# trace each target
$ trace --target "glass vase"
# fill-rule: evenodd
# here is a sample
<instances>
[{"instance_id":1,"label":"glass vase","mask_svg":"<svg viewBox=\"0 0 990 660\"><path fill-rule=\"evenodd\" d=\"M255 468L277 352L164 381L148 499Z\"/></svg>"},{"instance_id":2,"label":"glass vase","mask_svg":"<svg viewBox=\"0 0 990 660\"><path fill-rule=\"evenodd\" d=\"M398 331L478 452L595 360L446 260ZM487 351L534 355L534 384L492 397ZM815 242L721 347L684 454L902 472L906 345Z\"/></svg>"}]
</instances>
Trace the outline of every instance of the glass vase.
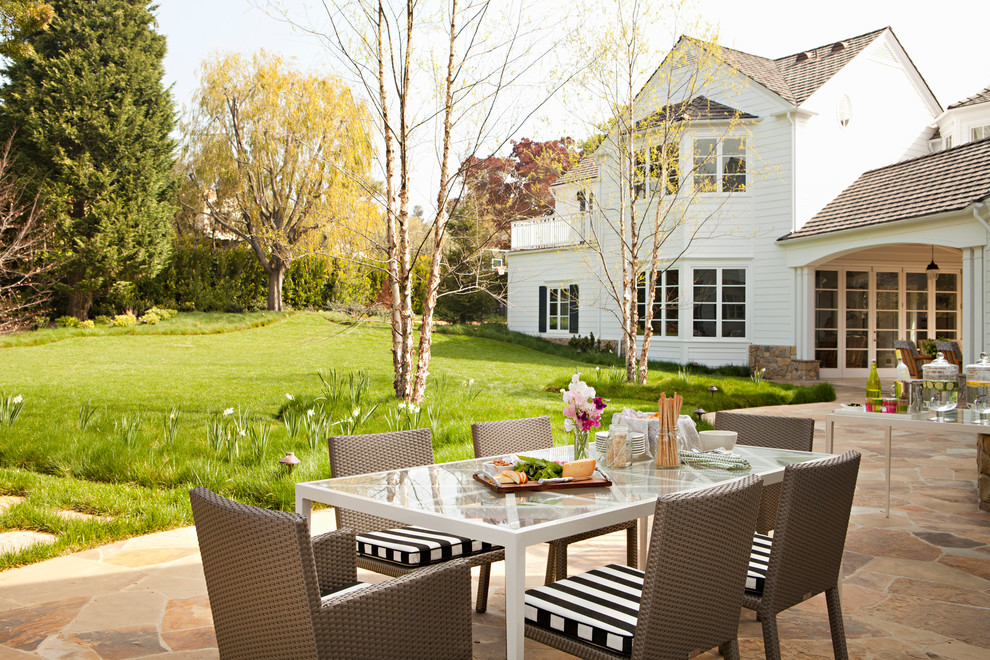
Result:
<instances>
[{"instance_id":1,"label":"glass vase","mask_svg":"<svg viewBox=\"0 0 990 660\"><path fill-rule=\"evenodd\" d=\"M583 430L575 429L574 434L574 460L581 460L589 457L589 451L588 446L589 434L589 430Z\"/></svg>"}]
</instances>

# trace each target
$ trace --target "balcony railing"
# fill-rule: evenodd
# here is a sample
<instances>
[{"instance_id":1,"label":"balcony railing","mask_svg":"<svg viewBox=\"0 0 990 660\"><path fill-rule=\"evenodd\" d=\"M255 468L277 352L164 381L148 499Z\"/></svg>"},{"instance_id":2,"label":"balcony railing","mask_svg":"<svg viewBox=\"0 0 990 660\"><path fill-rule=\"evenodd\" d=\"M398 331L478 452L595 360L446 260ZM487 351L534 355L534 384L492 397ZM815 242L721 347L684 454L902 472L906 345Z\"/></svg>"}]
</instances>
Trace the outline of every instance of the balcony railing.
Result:
<instances>
[{"instance_id":1,"label":"balcony railing","mask_svg":"<svg viewBox=\"0 0 990 660\"><path fill-rule=\"evenodd\" d=\"M576 245L584 243L590 218L590 213L578 213L565 216L554 216L533 220L524 220L516 221L511 224L511 247L512 251L550 248Z\"/></svg>"}]
</instances>

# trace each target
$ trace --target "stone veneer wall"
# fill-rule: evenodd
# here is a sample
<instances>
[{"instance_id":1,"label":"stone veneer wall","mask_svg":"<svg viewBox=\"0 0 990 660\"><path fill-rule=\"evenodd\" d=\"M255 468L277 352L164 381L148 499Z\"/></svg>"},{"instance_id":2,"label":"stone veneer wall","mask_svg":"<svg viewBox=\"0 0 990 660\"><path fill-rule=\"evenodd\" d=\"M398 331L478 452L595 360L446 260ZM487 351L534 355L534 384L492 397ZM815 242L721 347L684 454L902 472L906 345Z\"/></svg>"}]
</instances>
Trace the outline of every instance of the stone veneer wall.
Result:
<instances>
[{"instance_id":1,"label":"stone veneer wall","mask_svg":"<svg viewBox=\"0 0 990 660\"><path fill-rule=\"evenodd\" d=\"M795 360L796 346L749 345L749 368L753 370L761 368L765 369L764 377L770 379L799 380L818 380L820 363L816 360Z\"/></svg>"}]
</instances>

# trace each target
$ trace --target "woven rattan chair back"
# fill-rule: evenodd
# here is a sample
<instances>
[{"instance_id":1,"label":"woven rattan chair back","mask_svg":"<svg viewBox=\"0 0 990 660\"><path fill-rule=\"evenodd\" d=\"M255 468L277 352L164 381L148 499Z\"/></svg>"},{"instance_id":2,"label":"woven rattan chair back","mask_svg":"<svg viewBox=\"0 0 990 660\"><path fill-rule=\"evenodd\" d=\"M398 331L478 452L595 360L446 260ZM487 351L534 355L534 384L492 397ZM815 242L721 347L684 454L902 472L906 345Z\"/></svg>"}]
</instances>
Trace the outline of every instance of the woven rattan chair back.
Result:
<instances>
[{"instance_id":1,"label":"woven rattan chair back","mask_svg":"<svg viewBox=\"0 0 990 660\"><path fill-rule=\"evenodd\" d=\"M726 484L694 492L663 496L658 499L645 571L644 587L632 652L633 659L687 657L694 650L704 650L736 640L753 530L762 488L762 479L754 475Z\"/></svg>"},{"instance_id":2,"label":"woven rattan chair back","mask_svg":"<svg viewBox=\"0 0 990 660\"><path fill-rule=\"evenodd\" d=\"M850 451L839 456L812 462L786 466L778 516L763 595L772 611L781 611L806 599L809 594L816 594L837 586L848 525L861 457L858 452Z\"/></svg>"},{"instance_id":3,"label":"woven rattan chair back","mask_svg":"<svg viewBox=\"0 0 990 660\"><path fill-rule=\"evenodd\" d=\"M963 364L961 351L957 342L951 341L935 340L936 350L943 353L945 358L949 363L954 364L959 367L961 372Z\"/></svg>"},{"instance_id":4,"label":"woven rattan chair back","mask_svg":"<svg viewBox=\"0 0 990 660\"><path fill-rule=\"evenodd\" d=\"M227 500L204 488L197 488L189 492L219 651L222 658L318 658L312 617L321 604L308 525L298 514L256 508Z\"/></svg>"},{"instance_id":5,"label":"woven rattan chair back","mask_svg":"<svg viewBox=\"0 0 990 660\"><path fill-rule=\"evenodd\" d=\"M738 432L738 443L744 445L803 451L811 451L813 445L815 424L814 419L759 415L718 411L715 416L714 428L718 430L729 430Z\"/></svg>"},{"instance_id":6,"label":"woven rattan chair back","mask_svg":"<svg viewBox=\"0 0 990 660\"><path fill-rule=\"evenodd\" d=\"M489 422L472 423L471 428L474 454L477 458L543 449L553 448L553 443L551 421L548 415L539 417Z\"/></svg>"},{"instance_id":7,"label":"woven rattan chair back","mask_svg":"<svg viewBox=\"0 0 990 660\"><path fill-rule=\"evenodd\" d=\"M433 464L433 459L430 429L416 429L412 430L360 435L330 437L328 441L332 477L342 477ZM401 523L347 509L335 507L337 528L350 528L358 534L401 526Z\"/></svg>"}]
</instances>

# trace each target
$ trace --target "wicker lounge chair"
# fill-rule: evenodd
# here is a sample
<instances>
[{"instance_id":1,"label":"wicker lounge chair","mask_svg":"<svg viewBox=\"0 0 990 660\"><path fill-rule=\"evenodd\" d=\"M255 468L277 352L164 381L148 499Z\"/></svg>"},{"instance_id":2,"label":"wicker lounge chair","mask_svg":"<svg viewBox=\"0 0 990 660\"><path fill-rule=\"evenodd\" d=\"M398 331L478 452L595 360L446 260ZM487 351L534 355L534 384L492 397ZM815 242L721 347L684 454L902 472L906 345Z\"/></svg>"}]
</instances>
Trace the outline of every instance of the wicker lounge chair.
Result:
<instances>
[{"instance_id":1,"label":"wicker lounge chair","mask_svg":"<svg viewBox=\"0 0 990 660\"><path fill-rule=\"evenodd\" d=\"M612 565L526 592L526 636L581 658L602 659L684 658L716 646L730 660L739 658L738 627L748 557L761 491L761 478L751 476L704 490L662 496L658 499L645 574L625 566Z\"/></svg>"},{"instance_id":2,"label":"wicker lounge chair","mask_svg":"<svg viewBox=\"0 0 990 660\"><path fill-rule=\"evenodd\" d=\"M718 430L732 430L738 433L738 444L801 451L812 451L814 436L814 420L810 418L794 418L736 413L720 411L715 416L714 428ZM764 534L774 528L781 489L781 483L765 486L756 531Z\"/></svg>"},{"instance_id":3,"label":"wicker lounge chair","mask_svg":"<svg viewBox=\"0 0 990 660\"><path fill-rule=\"evenodd\" d=\"M475 456L480 458L549 448L553 447L552 430L549 415L540 417L490 422L472 423L472 437ZM627 539L627 565L637 567L637 522L635 520L551 541L549 550L545 582L547 584L567 577L567 552L569 544L626 529Z\"/></svg>"},{"instance_id":4,"label":"wicker lounge chair","mask_svg":"<svg viewBox=\"0 0 990 660\"><path fill-rule=\"evenodd\" d=\"M841 660L848 658L838 585L846 534L860 461L860 453L851 451L840 456L785 467L778 522L773 538L755 535L743 606L756 611L762 622L766 660L781 659L776 619L777 614L821 592L825 592L834 656Z\"/></svg>"},{"instance_id":5,"label":"wicker lounge chair","mask_svg":"<svg viewBox=\"0 0 990 660\"><path fill-rule=\"evenodd\" d=\"M227 500L204 488L195 488L190 495L220 657L233 660L267 658L329 658L378 660L408 658L471 658L472 648L470 605L470 567L461 560L427 568L412 575L374 585L357 584L353 532L343 529L310 539L308 523L299 514L255 508Z\"/></svg>"},{"instance_id":6,"label":"wicker lounge chair","mask_svg":"<svg viewBox=\"0 0 990 660\"><path fill-rule=\"evenodd\" d=\"M361 435L330 437L328 441L332 476L341 477L432 464L433 459L430 429L413 430ZM395 553L381 559L382 544L374 548L374 542L388 542L381 533L386 530L415 529L419 535L430 534L429 530L410 528L394 521L338 507L334 509L338 528L350 528L357 534L359 553L356 560L358 567L394 577L421 569L419 564L426 563L426 554L421 555L424 559L420 561L408 553ZM491 562L504 560L504 552L501 548L468 540L453 550L443 549L443 555L454 551L472 566L481 566L476 607L478 612L486 612ZM446 542L449 535L441 535L439 540Z\"/></svg>"},{"instance_id":7,"label":"wicker lounge chair","mask_svg":"<svg viewBox=\"0 0 990 660\"><path fill-rule=\"evenodd\" d=\"M902 358L909 370L911 377L917 379L922 378L922 372L921 367L935 358L931 356L921 354L914 342L906 340L894 340L894 348L900 350Z\"/></svg>"}]
</instances>

